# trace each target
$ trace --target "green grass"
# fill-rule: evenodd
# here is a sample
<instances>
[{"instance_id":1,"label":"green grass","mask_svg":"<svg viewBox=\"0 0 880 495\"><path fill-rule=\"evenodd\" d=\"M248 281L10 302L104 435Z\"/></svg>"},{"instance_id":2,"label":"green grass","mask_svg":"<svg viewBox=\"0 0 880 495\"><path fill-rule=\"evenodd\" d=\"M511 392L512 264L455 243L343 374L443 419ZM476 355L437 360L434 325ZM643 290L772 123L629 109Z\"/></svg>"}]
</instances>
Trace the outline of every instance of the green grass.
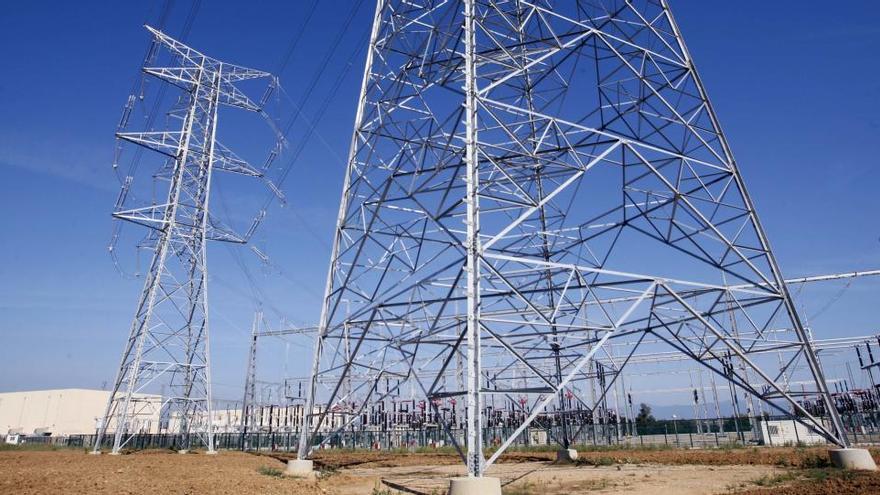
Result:
<instances>
[{"instance_id":1,"label":"green grass","mask_svg":"<svg viewBox=\"0 0 880 495\"><path fill-rule=\"evenodd\" d=\"M798 482L811 484L815 483L819 483L829 479L849 479L859 474L857 472L832 468L809 468L805 469L797 469L775 475L766 475L751 481L751 483L763 488L770 488L793 482ZM728 485L728 491L736 491L747 486L744 482L737 485Z\"/></svg>"},{"instance_id":2,"label":"green grass","mask_svg":"<svg viewBox=\"0 0 880 495\"><path fill-rule=\"evenodd\" d=\"M391 490L386 488L382 488L377 484L378 485L373 488L371 495L393 495L395 494Z\"/></svg>"},{"instance_id":3,"label":"green grass","mask_svg":"<svg viewBox=\"0 0 880 495\"><path fill-rule=\"evenodd\" d=\"M265 466L258 467L258 472L264 475L273 477L280 478L284 476L283 470L277 468Z\"/></svg>"},{"instance_id":4,"label":"green grass","mask_svg":"<svg viewBox=\"0 0 880 495\"><path fill-rule=\"evenodd\" d=\"M610 466L615 464L615 460L613 458L605 456L601 456L596 458L579 458L574 462L579 466L592 466L596 467L603 466Z\"/></svg>"},{"instance_id":5,"label":"green grass","mask_svg":"<svg viewBox=\"0 0 880 495\"><path fill-rule=\"evenodd\" d=\"M802 473L812 482L821 482L827 479L836 478L847 479L851 479L863 473L857 471L834 468L825 468L821 469L809 469Z\"/></svg>"},{"instance_id":6,"label":"green grass","mask_svg":"<svg viewBox=\"0 0 880 495\"><path fill-rule=\"evenodd\" d=\"M760 478L753 480L753 484L763 487L771 487L798 479L801 473L793 471L775 475L765 475Z\"/></svg>"},{"instance_id":7,"label":"green grass","mask_svg":"<svg viewBox=\"0 0 880 495\"><path fill-rule=\"evenodd\" d=\"M40 443L14 445L2 443L0 446L0 451L51 451L75 449L80 447L69 447L65 445L44 444Z\"/></svg>"}]
</instances>

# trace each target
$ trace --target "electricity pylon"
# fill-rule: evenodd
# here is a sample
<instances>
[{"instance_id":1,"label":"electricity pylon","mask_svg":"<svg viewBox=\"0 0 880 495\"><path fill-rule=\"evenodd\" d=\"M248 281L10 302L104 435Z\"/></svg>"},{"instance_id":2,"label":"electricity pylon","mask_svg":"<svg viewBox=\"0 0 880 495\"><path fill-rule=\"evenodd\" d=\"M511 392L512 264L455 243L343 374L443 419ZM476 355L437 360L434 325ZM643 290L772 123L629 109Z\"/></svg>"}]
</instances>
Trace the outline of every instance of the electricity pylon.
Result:
<instances>
[{"instance_id":1,"label":"electricity pylon","mask_svg":"<svg viewBox=\"0 0 880 495\"><path fill-rule=\"evenodd\" d=\"M223 104L259 113L260 106L247 97L236 85L239 81L271 77L269 73L229 64L209 57L148 26L153 36L153 50L162 51L168 60L167 64L154 64L155 56L149 57L143 71L181 89L186 103L170 113L181 121L180 130L132 132L119 132L116 137L167 156L169 165L157 176L168 183L167 201L135 208L126 208L123 203L130 180L126 182L113 217L152 228L154 232L153 256L94 448L98 453L104 436L111 432L115 435L112 450L115 454L144 428L145 422L159 417L180 435L180 449L189 449L195 434L209 452L214 452L211 399L206 251L206 240L244 243L250 235L237 235L208 212L213 171L217 170L257 177L264 175L216 140L218 109ZM158 401L148 393L162 389L162 400Z\"/></svg>"},{"instance_id":2,"label":"electricity pylon","mask_svg":"<svg viewBox=\"0 0 880 495\"><path fill-rule=\"evenodd\" d=\"M848 443L818 360L800 320L735 161L666 0L510 1L469 0L412 2L379 0L374 20L336 228L306 410L313 418L300 440L298 456L305 459L316 446L315 433L332 418L338 434L359 422L366 405L381 401L404 383L415 382L436 412L439 401L466 397L466 432L463 446L448 424L442 424L472 476L480 476L540 415L561 447L567 447L584 427L570 421L575 404L595 413L635 351L675 350L842 447ZM510 400L521 397L526 420L485 460L483 444L484 398L492 393ZM828 422L809 414L797 399L802 395L820 396L825 402ZM466 387L449 389L452 361L462 354L467 362ZM598 394L586 394L598 382Z\"/></svg>"}]
</instances>

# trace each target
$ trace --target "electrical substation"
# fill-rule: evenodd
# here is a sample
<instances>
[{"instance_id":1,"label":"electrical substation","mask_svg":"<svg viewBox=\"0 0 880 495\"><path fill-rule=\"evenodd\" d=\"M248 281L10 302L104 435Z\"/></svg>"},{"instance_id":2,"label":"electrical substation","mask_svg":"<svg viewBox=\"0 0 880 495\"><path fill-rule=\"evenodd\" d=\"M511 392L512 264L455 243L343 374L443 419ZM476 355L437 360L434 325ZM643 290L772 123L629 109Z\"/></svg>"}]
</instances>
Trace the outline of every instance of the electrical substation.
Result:
<instances>
[{"instance_id":1,"label":"electrical substation","mask_svg":"<svg viewBox=\"0 0 880 495\"><path fill-rule=\"evenodd\" d=\"M331 244L326 255L326 274L320 305L299 326L255 308L236 396L219 398L212 384L209 246L225 243L272 263L252 241L273 203L288 203L276 170L296 137L273 110L285 83L276 74L231 63L149 25L150 46L116 132L120 183L111 253L115 256L124 223L144 233L137 246L149 258L118 368L106 391L89 395L90 407L62 422L47 404L71 392L0 394L0 422L8 425L7 443L50 443L83 447L104 463L104 456L156 448L212 454L241 451L278 457L294 479L313 480L336 453L442 453L454 458L441 486L454 495L509 492L506 460L527 452L548 452L555 466L582 465L584 452L623 449L722 451L743 448L821 448L836 467L877 470L868 447L880 441L880 330L813 327L813 320L858 287L876 290L880 268L785 278L804 269L780 265L750 188L751 163L738 163L676 18L667 0L427 1L378 0L370 15L346 20L371 26L353 67L363 70ZM244 221L214 200L213 185L222 175L251 183L267 201ZM267 155L245 159L224 139L226 112L252 127ZM134 117L157 92L173 94L169 108L154 108L148 120ZM429 493L388 477L385 486L408 493ZM810 294L822 309L805 311L804 294ZM148 159L152 170L135 170Z\"/></svg>"}]
</instances>

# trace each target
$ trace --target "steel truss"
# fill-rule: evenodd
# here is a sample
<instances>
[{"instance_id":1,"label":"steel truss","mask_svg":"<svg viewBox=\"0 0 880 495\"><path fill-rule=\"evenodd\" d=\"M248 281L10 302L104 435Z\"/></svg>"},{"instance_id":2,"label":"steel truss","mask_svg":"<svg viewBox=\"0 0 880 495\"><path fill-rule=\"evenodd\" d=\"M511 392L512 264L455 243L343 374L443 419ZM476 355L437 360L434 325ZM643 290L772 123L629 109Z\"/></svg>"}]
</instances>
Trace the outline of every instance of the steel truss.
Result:
<instances>
[{"instance_id":1,"label":"steel truss","mask_svg":"<svg viewBox=\"0 0 880 495\"><path fill-rule=\"evenodd\" d=\"M194 434L209 451L214 450L211 422L212 414L209 349L206 246L208 239L244 244L250 234L237 234L208 212L212 173L216 170L263 178L263 172L249 164L216 140L218 111L222 104L258 113L261 108L236 85L245 80L268 78L274 88L274 78L268 73L226 63L209 57L153 28L147 27L153 37L153 47L142 71L181 89L186 104L172 110L170 116L181 123L178 131L117 132L117 137L168 157L167 166L156 175L168 184L167 200L163 203L131 208L124 206L130 178L126 182L114 213L115 218L153 228L153 256L94 449L98 453L105 435L114 434L112 453L117 453L142 429L148 419L160 417L181 435L181 449L191 448ZM162 399L157 401L148 394L161 390Z\"/></svg>"},{"instance_id":2,"label":"steel truss","mask_svg":"<svg viewBox=\"0 0 880 495\"><path fill-rule=\"evenodd\" d=\"M342 429L356 425L365 406L389 396L405 383L414 383L427 398L466 396L467 445L454 443L472 476L480 476L539 414L554 413L564 426L574 400L594 410L635 351L672 350L689 357L784 414L790 413L834 443L845 447L847 440L820 367L703 86L665 0L506 1L472 0L379 1L376 9L344 184L315 351L306 412L321 404L309 435L301 435L298 455L304 459L317 445L314 434L330 416L345 418ZM528 419L485 460L482 433L484 399L491 394L528 396ZM829 407L830 424L812 416L796 401L798 393L783 386L799 368ZM597 365L614 363L615 375L592 395ZM608 342L628 343L626 354L612 355ZM467 378L456 388L445 378L460 372ZM380 392L379 382L390 377L399 385ZM572 435L564 427L558 443L566 447ZM768 355L767 344L780 352Z\"/></svg>"}]
</instances>

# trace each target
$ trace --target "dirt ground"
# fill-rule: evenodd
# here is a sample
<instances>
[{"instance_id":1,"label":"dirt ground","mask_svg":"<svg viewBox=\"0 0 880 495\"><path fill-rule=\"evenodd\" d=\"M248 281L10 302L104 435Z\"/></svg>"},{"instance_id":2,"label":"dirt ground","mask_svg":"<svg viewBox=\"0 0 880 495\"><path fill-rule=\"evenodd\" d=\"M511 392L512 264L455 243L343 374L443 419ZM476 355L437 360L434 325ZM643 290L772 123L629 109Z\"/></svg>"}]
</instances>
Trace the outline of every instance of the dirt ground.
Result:
<instances>
[{"instance_id":1,"label":"dirt ground","mask_svg":"<svg viewBox=\"0 0 880 495\"><path fill-rule=\"evenodd\" d=\"M579 460L586 465L650 463L668 465L768 465L781 467L820 468L829 466L827 448L776 448L754 447L748 448L714 449L605 449L579 452ZM462 462L456 453L418 453L358 452L326 450L317 452L313 457L318 465L334 469L356 466L385 467L423 465L457 465ZM536 462L553 461L556 455L554 451L542 452L507 452L501 458L502 463ZM873 456L880 461L880 449L872 449ZM287 458L284 454L278 454L279 459Z\"/></svg>"},{"instance_id":2,"label":"dirt ground","mask_svg":"<svg viewBox=\"0 0 880 495\"><path fill-rule=\"evenodd\" d=\"M580 466L559 466L549 465L545 462L525 462L513 464L500 464L488 474L501 479L504 494L525 494L558 495L579 493L625 493L635 495L693 495L725 492L730 487L738 486L739 480L748 480L777 476L785 470L769 466L728 466L714 467L692 466L629 465L586 467ZM344 472L345 481L338 489L339 495L367 495L391 487L406 487L411 493L432 494L445 494L449 478L466 474L461 466L410 466L389 468L354 468Z\"/></svg>"},{"instance_id":3,"label":"dirt ground","mask_svg":"<svg viewBox=\"0 0 880 495\"><path fill-rule=\"evenodd\" d=\"M437 453L426 454L321 452L314 457L323 470L321 477L315 480L287 478L279 475L284 468L283 457L227 452L212 456L197 453L181 455L167 451L147 451L117 456L92 456L77 450L38 451L13 450L0 452L0 493L37 494L117 493L122 494L170 493L179 494L225 494L388 495L400 493L444 494L449 477L465 474L456 455ZM837 495L880 492L880 474L845 472L827 468L827 454L824 449L761 449L718 450L617 450L580 453L582 461L578 465L561 466L550 463L554 453L512 453L503 457L504 462L494 465L488 474L500 478L506 495L530 494L557 495L572 493L645 495L652 494L717 494L734 492L746 495L794 494Z\"/></svg>"}]
</instances>

